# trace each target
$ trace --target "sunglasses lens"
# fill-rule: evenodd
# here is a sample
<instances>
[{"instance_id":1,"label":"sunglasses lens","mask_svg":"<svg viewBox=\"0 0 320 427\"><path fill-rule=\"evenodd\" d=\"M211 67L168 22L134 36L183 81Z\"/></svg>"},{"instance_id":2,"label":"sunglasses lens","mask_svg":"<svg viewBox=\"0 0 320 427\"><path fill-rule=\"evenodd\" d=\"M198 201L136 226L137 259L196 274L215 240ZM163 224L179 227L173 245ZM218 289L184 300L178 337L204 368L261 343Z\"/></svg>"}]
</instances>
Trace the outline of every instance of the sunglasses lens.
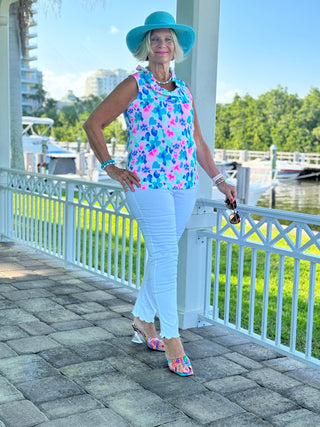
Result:
<instances>
[{"instance_id":1,"label":"sunglasses lens","mask_svg":"<svg viewBox=\"0 0 320 427\"><path fill-rule=\"evenodd\" d=\"M235 224L239 224L240 222L240 217L238 213L237 212L233 212L230 216L230 223Z\"/></svg>"},{"instance_id":2,"label":"sunglasses lens","mask_svg":"<svg viewBox=\"0 0 320 427\"><path fill-rule=\"evenodd\" d=\"M225 200L226 205L228 209L233 210L235 210L237 206L236 201L235 199L232 203L228 198L227 200Z\"/></svg>"}]
</instances>

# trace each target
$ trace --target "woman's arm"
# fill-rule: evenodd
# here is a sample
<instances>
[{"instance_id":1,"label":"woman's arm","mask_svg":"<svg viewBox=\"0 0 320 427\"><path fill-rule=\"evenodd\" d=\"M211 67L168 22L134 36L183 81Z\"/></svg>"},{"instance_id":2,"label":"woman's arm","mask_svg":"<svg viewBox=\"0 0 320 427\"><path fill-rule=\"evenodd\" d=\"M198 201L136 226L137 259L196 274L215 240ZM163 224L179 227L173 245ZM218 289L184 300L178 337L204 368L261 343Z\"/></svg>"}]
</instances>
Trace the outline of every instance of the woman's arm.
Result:
<instances>
[{"instance_id":1,"label":"woman's arm","mask_svg":"<svg viewBox=\"0 0 320 427\"><path fill-rule=\"evenodd\" d=\"M127 109L130 104L138 96L138 89L136 81L134 77L130 76L118 85L113 91L92 113L84 124L83 127L87 135L91 147L95 155L101 164L106 161L111 159L103 133L103 129L106 127L122 113ZM111 164L106 167L106 171L110 177L120 182L125 190L126 192L128 187L134 192L133 184L134 185L140 186L138 176L134 173Z\"/></svg>"},{"instance_id":2,"label":"woman's arm","mask_svg":"<svg viewBox=\"0 0 320 427\"><path fill-rule=\"evenodd\" d=\"M215 164L213 157L209 148L202 135L200 127L194 102L193 101L194 119L194 138L196 143L197 149L197 158L199 163L211 179L220 173L219 170ZM236 200L237 196L236 188L233 186L225 182L222 182L218 185L218 189L231 201Z\"/></svg>"}]
</instances>

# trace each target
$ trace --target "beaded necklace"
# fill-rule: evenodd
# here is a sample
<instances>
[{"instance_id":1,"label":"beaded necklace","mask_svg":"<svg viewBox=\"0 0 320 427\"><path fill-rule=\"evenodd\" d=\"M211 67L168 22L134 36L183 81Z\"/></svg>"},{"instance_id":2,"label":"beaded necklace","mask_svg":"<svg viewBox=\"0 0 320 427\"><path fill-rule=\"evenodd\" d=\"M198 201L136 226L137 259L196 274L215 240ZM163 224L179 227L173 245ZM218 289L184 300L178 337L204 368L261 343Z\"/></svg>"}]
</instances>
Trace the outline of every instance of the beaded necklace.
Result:
<instances>
[{"instance_id":1,"label":"beaded necklace","mask_svg":"<svg viewBox=\"0 0 320 427\"><path fill-rule=\"evenodd\" d=\"M163 82L157 81L156 79L156 82L160 85L164 85L170 83L172 80L172 76L170 76L170 77L167 81Z\"/></svg>"}]
</instances>

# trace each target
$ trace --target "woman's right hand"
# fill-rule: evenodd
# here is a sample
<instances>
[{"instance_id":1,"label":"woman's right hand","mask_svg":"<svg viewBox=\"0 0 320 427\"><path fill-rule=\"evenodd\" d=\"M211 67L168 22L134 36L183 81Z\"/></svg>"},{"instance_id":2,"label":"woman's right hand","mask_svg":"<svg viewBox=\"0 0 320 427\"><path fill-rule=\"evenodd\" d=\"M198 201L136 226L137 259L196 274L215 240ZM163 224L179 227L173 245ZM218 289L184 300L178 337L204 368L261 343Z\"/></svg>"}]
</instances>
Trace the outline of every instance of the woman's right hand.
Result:
<instances>
[{"instance_id":1,"label":"woman's right hand","mask_svg":"<svg viewBox=\"0 0 320 427\"><path fill-rule=\"evenodd\" d=\"M120 182L120 183L126 192L128 191L128 187L131 191L135 191L133 186L135 185L138 187L142 186L141 185L140 183L140 179L137 175L137 174L126 169L120 168L114 165L108 165L105 170L110 177L111 178Z\"/></svg>"}]
</instances>

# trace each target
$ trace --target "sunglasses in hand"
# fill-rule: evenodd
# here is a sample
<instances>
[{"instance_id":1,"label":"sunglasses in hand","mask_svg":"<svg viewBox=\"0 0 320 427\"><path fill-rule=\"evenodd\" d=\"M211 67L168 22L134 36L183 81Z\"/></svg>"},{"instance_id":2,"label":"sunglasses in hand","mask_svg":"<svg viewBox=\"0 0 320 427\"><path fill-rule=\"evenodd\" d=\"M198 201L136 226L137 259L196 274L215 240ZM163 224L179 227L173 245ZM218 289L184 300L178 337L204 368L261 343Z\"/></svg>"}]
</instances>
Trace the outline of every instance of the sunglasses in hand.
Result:
<instances>
[{"instance_id":1,"label":"sunglasses in hand","mask_svg":"<svg viewBox=\"0 0 320 427\"><path fill-rule=\"evenodd\" d=\"M236 200L233 200L232 202L228 199L226 199L225 202L227 208L233 211L230 215L229 220L231 224L239 224L241 220L239 214L236 210L237 207Z\"/></svg>"}]
</instances>

